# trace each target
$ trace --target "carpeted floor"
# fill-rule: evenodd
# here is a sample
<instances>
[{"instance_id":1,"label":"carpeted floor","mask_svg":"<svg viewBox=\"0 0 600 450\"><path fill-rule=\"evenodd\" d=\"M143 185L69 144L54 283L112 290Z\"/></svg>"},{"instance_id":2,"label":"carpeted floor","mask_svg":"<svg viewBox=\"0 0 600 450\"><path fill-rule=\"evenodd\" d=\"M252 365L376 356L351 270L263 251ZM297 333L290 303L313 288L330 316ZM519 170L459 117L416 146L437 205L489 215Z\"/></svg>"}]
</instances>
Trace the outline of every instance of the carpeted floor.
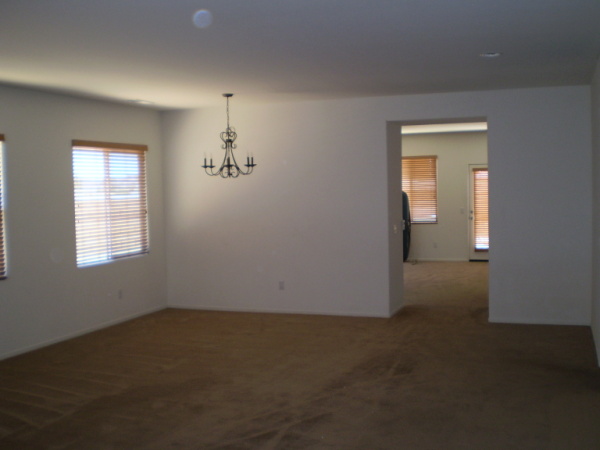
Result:
<instances>
[{"instance_id":1,"label":"carpeted floor","mask_svg":"<svg viewBox=\"0 0 600 450\"><path fill-rule=\"evenodd\" d=\"M408 262L404 264L404 297L406 305L415 305L433 307L449 307L488 308L488 262L420 262L416 263Z\"/></svg>"},{"instance_id":2,"label":"carpeted floor","mask_svg":"<svg viewBox=\"0 0 600 450\"><path fill-rule=\"evenodd\" d=\"M169 309L21 356L0 362L0 448L15 449L510 449L600 449L600 371L597 367L590 330L585 327L567 327L489 324L486 316L486 263L461 264L421 263L406 266L407 295L410 305L392 319L206 312ZM425 288L417 288L419 278L430 280Z\"/></svg>"}]
</instances>

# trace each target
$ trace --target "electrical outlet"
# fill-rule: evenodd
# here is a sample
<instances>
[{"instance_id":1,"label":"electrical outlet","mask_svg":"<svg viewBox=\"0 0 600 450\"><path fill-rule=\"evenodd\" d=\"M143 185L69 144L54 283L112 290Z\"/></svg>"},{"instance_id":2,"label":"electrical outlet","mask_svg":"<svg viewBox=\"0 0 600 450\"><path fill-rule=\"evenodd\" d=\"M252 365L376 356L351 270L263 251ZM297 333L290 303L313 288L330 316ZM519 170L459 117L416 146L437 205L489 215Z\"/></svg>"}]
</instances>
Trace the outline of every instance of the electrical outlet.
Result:
<instances>
[{"instance_id":1,"label":"electrical outlet","mask_svg":"<svg viewBox=\"0 0 600 450\"><path fill-rule=\"evenodd\" d=\"M279 290L283 290L285 289L285 285L284 281L279 281Z\"/></svg>"}]
</instances>

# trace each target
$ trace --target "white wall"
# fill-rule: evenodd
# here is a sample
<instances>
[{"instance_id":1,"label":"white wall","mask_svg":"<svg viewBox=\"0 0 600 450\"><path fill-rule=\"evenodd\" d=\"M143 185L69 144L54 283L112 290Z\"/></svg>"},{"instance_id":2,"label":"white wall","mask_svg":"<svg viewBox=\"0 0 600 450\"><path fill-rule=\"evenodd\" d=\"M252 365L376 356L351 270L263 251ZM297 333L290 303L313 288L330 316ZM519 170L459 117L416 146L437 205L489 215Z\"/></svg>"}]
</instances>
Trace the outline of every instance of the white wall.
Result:
<instances>
[{"instance_id":1,"label":"white wall","mask_svg":"<svg viewBox=\"0 0 600 450\"><path fill-rule=\"evenodd\" d=\"M487 132L471 132L467 133L447 133L404 135L402 139L402 156L437 156L438 186L438 224L413 224L409 259L432 261L468 261L470 256L469 233L469 164L487 164Z\"/></svg>"},{"instance_id":2,"label":"white wall","mask_svg":"<svg viewBox=\"0 0 600 450\"><path fill-rule=\"evenodd\" d=\"M164 307L166 294L161 155L159 113L149 110L10 87L0 86L0 133L5 134L5 166L6 212L9 276L0 282L0 358L9 356L131 317ZM71 148L71 139L80 139L149 145L148 168L151 254L85 269L76 269ZM117 297L121 288L122 298Z\"/></svg>"},{"instance_id":3,"label":"white wall","mask_svg":"<svg viewBox=\"0 0 600 450\"><path fill-rule=\"evenodd\" d=\"M597 64L591 89L592 107L592 135L594 163L593 168L594 192L594 200L593 204L594 212L594 225L593 248L594 257L593 272L593 291L592 318L592 328L594 335L598 360L600 365L600 257L600 58Z\"/></svg>"},{"instance_id":4,"label":"white wall","mask_svg":"<svg viewBox=\"0 0 600 450\"><path fill-rule=\"evenodd\" d=\"M398 184L389 182L390 164L398 164L390 132L399 123L420 120L484 117L488 119L488 159L494 174L490 181L491 237L493 244L490 268L490 318L494 321L590 325L591 295L591 178L590 103L588 87L565 87L326 101L232 107L232 122L239 134L239 153L253 152L258 165L253 176L235 180L214 179L204 175L199 167L205 152L219 155L218 134L224 126L224 112L221 108L165 113L163 122L166 152L166 199L168 223L168 268L169 306L234 310L279 311L386 316L402 304L397 292L403 271L391 254L397 252L400 235L389 232L399 215L400 202L387 200L398 195ZM285 281L285 291L278 290L279 281Z\"/></svg>"},{"instance_id":5,"label":"white wall","mask_svg":"<svg viewBox=\"0 0 600 450\"><path fill-rule=\"evenodd\" d=\"M224 108L166 113L164 117L167 186L169 306L238 310L388 316L386 216L388 202L384 191L377 198L372 195L386 178L385 122L364 116L360 101L344 103L301 103L243 108L231 103L231 123L238 131L238 152L244 159L246 152L253 152L257 166L253 175L227 180L208 177L200 167L205 153L221 158L219 133L225 126ZM365 127L378 130L374 143L371 135L355 132ZM279 281L284 282L284 290L279 289Z\"/></svg>"}]
</instances>

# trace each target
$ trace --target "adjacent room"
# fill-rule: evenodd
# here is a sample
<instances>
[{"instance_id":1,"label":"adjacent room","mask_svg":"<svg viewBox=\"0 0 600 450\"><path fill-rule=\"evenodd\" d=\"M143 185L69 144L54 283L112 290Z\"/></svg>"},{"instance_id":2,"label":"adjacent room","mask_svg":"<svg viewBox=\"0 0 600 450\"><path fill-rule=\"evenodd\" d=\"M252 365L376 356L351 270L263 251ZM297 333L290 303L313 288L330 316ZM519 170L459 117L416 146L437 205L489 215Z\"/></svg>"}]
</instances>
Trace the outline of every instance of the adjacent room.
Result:
<instances>
[{"instance_id":1,"label":"adjacent room","mask_svg":"<svg viewBox=\"0 0 600 450\"><path fill-rule=\"evenodd\" d=\"M600 403L600 3L584 0L447 2L277 1L60 0L41 2L3 0L0 5L0 448L315 448L599 448ZM421 213L413 194L410 253L405 257L403 202L409 159L423 158L435 165L434 210ZM405 128L427 124L485 124L485 129L406 135ZM475 190L486 186L485 220L476 211Z\"/></svg>"},{"instance_id":2,"label":"adjacent room","mask_svg":"<svg viewBox=\"0 0 600 450\"><path fill-rule=\"evenodd\" d=\"M460 123L406 125L402 126L402 184L409 213L403 220L404 256L404 303L446 306L450 307L472 303L487 307L488 289L489 231L487 140L487 122L468 122ZM474 290L473 295L464 295Z\"/></svg>"}]
</instances>

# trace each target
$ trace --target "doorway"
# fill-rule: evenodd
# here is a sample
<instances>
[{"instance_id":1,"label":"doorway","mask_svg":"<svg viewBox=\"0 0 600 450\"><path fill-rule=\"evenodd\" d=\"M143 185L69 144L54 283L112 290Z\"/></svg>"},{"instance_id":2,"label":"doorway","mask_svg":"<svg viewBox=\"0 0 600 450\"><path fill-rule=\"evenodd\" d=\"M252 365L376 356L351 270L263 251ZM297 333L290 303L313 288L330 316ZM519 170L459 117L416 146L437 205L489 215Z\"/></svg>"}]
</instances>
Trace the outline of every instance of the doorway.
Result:
<instances>
[{"instance_id":1,"label":"doorway","mask_svg":"<svg viewBox=\"0 0 600 450\"><path fill-rule=\"evenodd\" d=\"M488 193L487 128L487 122L467 123L402 125L401 159L428 156L437 159L436 175L437 207L435 221L420 224L413 221L411 237L411 251L403 270L403 284L407 302L411 304L420 303L431 305L436 302L434 292L448 293L450 288L456 289L455 302L440 299L446 306L462 306L459 288L465 293L473 291L467 287L478 285L479 297L487 305L488 281L487 266L473 261L487 261L489 257L489 218L487 206ZM461 286L457 286L457 279L468 280L480 279L477 283L467 281ZM412 209L416 197L410 200ZM447 277L443 274L453 274ZM437 291L431 287L436 286Z\"/></svg>"}]
</instances>

